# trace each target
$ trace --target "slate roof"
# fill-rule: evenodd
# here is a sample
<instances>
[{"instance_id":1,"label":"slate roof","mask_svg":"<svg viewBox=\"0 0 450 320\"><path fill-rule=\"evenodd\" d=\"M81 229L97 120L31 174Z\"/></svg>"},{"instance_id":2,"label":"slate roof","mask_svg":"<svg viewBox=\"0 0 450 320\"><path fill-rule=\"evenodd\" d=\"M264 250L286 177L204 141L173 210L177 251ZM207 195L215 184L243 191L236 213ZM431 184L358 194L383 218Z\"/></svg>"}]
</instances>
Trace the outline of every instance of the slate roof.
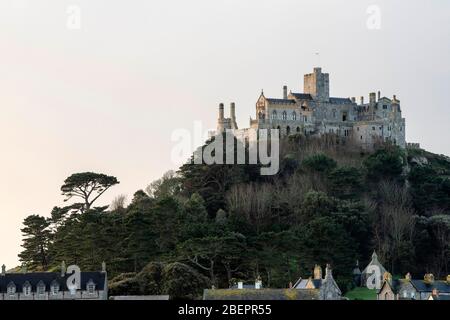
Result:
<instances>
[{"instance_id":1,"label":"slate roof","mask_svg":"<svg viewBox=\"0 0 450 320\"><path fill-rule=\"evenodd\" d=\"M329 100L331 103L336 104L350 104L352 103L351 99L347 98L330 97Z\"/></svg>"},{"instance_id":2,"label":"slate roof","mask_svg":"<svg viewBox=\"0 0 450 320\"><path fill-rule=\"evenodd\" d=\"M315 289L320 289L320 288L322 285L323 280L321 279L299 279L294 285L293 287L296 289L305 289L307 284L311 281Z\"/></svg>"},{"instance_id":3,"label":"slate roof","mask_svg":"<svg viewBox=\"0 0 450 320\"><path fill-rule=\"evenodd\" d=\"M7 292L7 287L12 281L16 286L16 291L21 292L24 286L27 282L31 284L32 288L32 291L36 291L37 286L41 280L45 285L48 292L53 281L57 281L61 291L68 291L67 284L66 286L67 278L71 275L66 275L62 278L60 273L52 272L37 272L35 273L7 273L4 275L0 275L0 293ZM91 278L96 286L96 290L104 290L105 285L106 273L100 272L81 272L81 290L87 290L87 284Z\"/></svg>"},{"instance_id":4,"label":"slate roof","mask_svg":"<svg viewBox=\"0 0 450 320\"><path fill-rule=\"evenodd\" d=\"M300 93L291 93L296 99L301 100L312 100L312 96L310 94Z\"/></svg>"},{"instance_id":5,"label":"slate roof","mask_svg":"<svg viewBox=\"0 0 450 320\"><path fill-rule=\"evenodd\" d=\"M392 280L392 284L388 282L392 290L397 293L401 286L401 285L410 281L414 288L419 292L431 292L436 289L441 293L450 293L450 282L439 280L435 280L432 284L428 283L423 280L414 280L399 279L395 280ZM383 285L387 283L385 282ZM381 291L382 287L380 290Z\"/></svg>"},{"instance_id":6,"label":"slate roof","mask_svg":"<svg viewBox=\"0 0 450 320\"><path fill-rule=\"evenodd\" d=\"M270 98L266 98L267 101L272 104L295 104L295 100L287 99L282 99Z\"/></svg>"},{"instance_id":7,"label":"slate roof","mask_svg":"<svg viewBox=\"0 0 450 320\"><path fill-rule=\"evenodd\" d=\"M450 301L450 295L439 295L437 296L433 295L433 299L436 300Z\"/></svg>"},{"instance_id":8,"label":"slate roof","mask_svg":"<svg viewBox=\"0 0 450 320\"><path fill-rule=\"evenodd\" d=\"M292 289L244 289L237 290L231 289L206 289L204 291L203 300L319 300L319 290L315 289L306 289L302 290Z\"/></svg>"}]
</instances>

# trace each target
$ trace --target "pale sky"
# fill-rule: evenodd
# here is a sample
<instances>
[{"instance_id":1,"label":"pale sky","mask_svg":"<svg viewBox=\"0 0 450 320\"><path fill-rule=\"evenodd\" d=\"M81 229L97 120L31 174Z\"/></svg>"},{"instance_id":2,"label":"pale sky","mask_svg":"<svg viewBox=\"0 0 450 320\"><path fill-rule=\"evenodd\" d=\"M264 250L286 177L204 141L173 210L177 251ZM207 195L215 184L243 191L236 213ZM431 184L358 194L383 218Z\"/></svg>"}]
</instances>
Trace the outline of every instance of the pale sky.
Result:
<instances>
[{"instance_id":1,"label":"pale sky","mask_svg":"<svg viewBox=\"0 0 450 320\"><path fill-rule=\"evenodd\" d=\"M17 265L21 239L21 223L30 213L48 216L53 205L64 205L59 189L65 178L74 172L95 171L117 176L122 183L109 191L98 204L107 204L117 195L126 194L130 200L133 193L176 166L171 160L171 132L182 127L191 131L195 120L201 120L205 130L215 127L218 103L225 102L227 115L229 102L236 102L238 125L247 127L249 116L254 116L255 103L262 88L266 96L281 97L283 84L296 93L303 90L303 75L319 65L330 74L330 95L341 97L362 96L380 90L383 96L398 95L407 127L407 142L418 142L429 151L450 155L449 133L450 43L450 2L445 0L418 1L312 0L163 0L154 1L134 0L0 0L0 262L10 268ZM375 4L381 11L380 29L367 28L368 7ZM81 29L68 28L69 4L81 9Z\"/></svg>"}]
</instances>

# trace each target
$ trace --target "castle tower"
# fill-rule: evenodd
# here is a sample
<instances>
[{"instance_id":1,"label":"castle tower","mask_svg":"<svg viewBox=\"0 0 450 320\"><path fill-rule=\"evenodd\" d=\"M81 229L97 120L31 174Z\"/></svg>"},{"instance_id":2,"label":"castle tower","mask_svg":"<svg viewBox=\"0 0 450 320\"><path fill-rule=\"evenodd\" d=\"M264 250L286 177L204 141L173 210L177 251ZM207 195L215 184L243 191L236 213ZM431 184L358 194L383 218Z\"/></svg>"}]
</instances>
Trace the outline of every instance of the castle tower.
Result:
<instances>
[{"instance_id":1,"label":"castle tower","mask_svg":"<svg viewBox=\"0 0 450 320\"><path fill-rule=\"evenodd\" d=\"M304 93L310 94L315 100L322 101L329 101L329 73L323 73L320 67L315 67L313 73L308 74L304 75Z\"/></svg>"}]
</instances>

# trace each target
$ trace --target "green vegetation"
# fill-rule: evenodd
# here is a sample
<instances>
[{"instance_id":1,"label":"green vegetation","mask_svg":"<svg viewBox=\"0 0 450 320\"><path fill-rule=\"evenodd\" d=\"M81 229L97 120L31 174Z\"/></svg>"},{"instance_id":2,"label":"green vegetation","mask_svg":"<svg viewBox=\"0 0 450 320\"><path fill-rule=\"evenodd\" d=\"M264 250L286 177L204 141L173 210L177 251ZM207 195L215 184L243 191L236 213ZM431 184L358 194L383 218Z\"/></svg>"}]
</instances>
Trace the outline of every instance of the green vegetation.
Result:
<instances>
[{"instance_id":1,"label":"green vegetation","mask_svg":"<svg viewBox=\"0 0 450 320\"><path fill-rule=\"evenodd\" d=\"M204 287L225 288L239 280L252 282L260 276L266 288L286 288L300 276L308 278L315 264L331 264L336 281L344 292L353 289L351 272L357 259L364 265L374 249L390 273L421 275L425 270L441 277L449 272L450 248L450 224L449 219L450 197L449 179L450 165L449 158L415 150L405 151L394 146L386 145L372 153L365 153L327 137L319 139L295 135L281 141L281 164L279 173L274 176L260 176L258 165L183 165L178 172L169 172L143 190L136 191L130 205L124 205L123 196L118 196L111 206L94 207L94 203L100 202L102 194L119 182L115 177L93 173L79 173L68 178L61 189L66 198L75 202L65 207L55 207L48 218L35 215L25 218L23 230L23 250L18 257L31 270L56 270L61 261L78 265L84 270L98 270L103 260L107 262L112 294L169 294L175 298L199 298Z\"/></svg>"},{"instance_id":2,"label":"green vegetation","mask_svg":"<svg viewBox=\"0 0 450 320\"><path fill-rule=\"evenodd\" d=\"M351 300L376 300L377 298L377 290L372 290L365 287L356 287L350 291L345 294L345 297Z\"/></svg>"}]
</instances>

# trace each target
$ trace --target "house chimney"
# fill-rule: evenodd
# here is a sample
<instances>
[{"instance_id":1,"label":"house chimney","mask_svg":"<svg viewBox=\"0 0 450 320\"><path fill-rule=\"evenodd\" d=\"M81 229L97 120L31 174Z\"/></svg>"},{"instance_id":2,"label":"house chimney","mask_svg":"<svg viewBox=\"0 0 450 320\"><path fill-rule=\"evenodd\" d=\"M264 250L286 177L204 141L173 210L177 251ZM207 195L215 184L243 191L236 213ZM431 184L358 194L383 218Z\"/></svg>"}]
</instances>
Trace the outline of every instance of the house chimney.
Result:
<instances>
[{"instance_id":1,"label":"house chimney","mask_svg":"<svg viewBox=\"0 0 450 320\"><path fill-rule=\"evenodd\" d=\"M239 281L241 282L238 282L238 288L239 290L243 289L243 282Z\"/></svg>"},{"instance_id":2,"label":"house chimney","mask_svg":"<svg viewBox=\"0 0 450 320\"><path fill-rule=\"evenodd\" d=\"M27 267L25 263L23 263L21 267L21 272L25 274L27 273Z\"/></svg>"},{"instance_id":3,"label":"house chimney","mask_svg":"<svg viewBox=\"0 0 450 320\"><path fill-rule=\"evenodd\" d=\"M364 103L364 96L361 96L360 99L360 104L363 105Z\"/></svg>"},{"instance_id":4,"label":"house chimney","mask_svg":"<svg viewBox=\"0 0 450 320\"><path fill-rule=\"evenodd\" d=\"M106 273L106 263L104 260L102 263L102 273Z\"/></svg>"},{"instance_id":5,"label":"house chimney","mask_svg":"<svg viewBox=\"0 0 450 320\"><path fill-rule=\"evenodd\" d=\"M439 295L439 290L435 288L433 288L432 293L433 296L438 297Z\"/></svg>"},{"instance_id":6,"label":"house chimney","mask_svg":"<svg viewBox=\"0 0 450 320\"><path fill-rule=\"evenodd\" d=\"M288 96L288 92L286 91L288 91L288 87L286 86L287 85L283 86L283 99L284 99L286 100Z\"/></svg>"},{"instance_id":7,"label":"house chimney","mask_svg":"<svg viewBox=\"0 0 450 320\"><path fill-rule=\"evenodd\" d=\"M354 97L351 98L352 103L356 103L356 98Z\"/></svg>"},{"instance_id":8,"label":"house chimney","mask_svg":"<svg viewBox=\"0 0 450 320\"><path fill-rule=\"evenodd\" d=\"M65 261L62 261L61 266L61 271L60 269L61 273L61 277L64 277L66 273L66 266Z\"/></svg>"},{"instance_id":9,"label":"house chimney","mask_svg":"<svg viewBox=\"0 0 450 320\"><path fill-rule=\"evenodd\" d=\"M327 264L326 266L325 279L333 278L332 277L332 269L330 264Z\"/></svg>"},{"instance_id":10,"label":"house chimney","mask_svg":"<svg viewBox=\"0 0 450 320\"><path fill-rule=\"evenodd\" d=\"M373 92L369 94L370 99L369 100L370 104L374 104L376 101L376 93Z\"/></svg>"},{"instance_id":11,"label":"house chimney","mask_svg":"<svg viewBox=\"0 0 450 320\"><path fill-rule=\"evenodd\" d=\"M5 276L6 274L6 266L3 264L1 268L1 276Z\"/></svg>"},{"instance_id":12,"label":"house chimney","mask_svg":"<svg viewBox=\"0 0 450 320\"><path fill-rule=\"evenodd\" d=\"M289 282L289 289L292 289L293 287L293 283L291 282Z\"/></svg>"},{"instance_id":13,"label":"house chimney","mask_svg":"<svg viewBox=\"0 0 450 320\"><path fill-rule=\"evenodd\" d=\"M379 101L381 97L381 93L379 90L378 92L378 99Z\"/></svg>"},{"instance_id":14,"label":"house chimney","mask_svg":"<svg viewBox=\"0 0 450 320\"><path fill-rule=\"evenodd\" d=\"M450 284L450 275L447 275L446 281L449 286Z\"/></svg>"},{"instance_id":15,"label":"house chimney","mask_svg":"<svg viewBox=\"0 0 450 320\"><path fill-rule=\"evenodd\" d=\"M405 276L405 278L407 281L411 281L411 274L408 272Z\"/></svg>"},{"instance_id":16,"label":"house chimney","mask_svg":"<svg viewBox=\"0 0 450 320\"><path fill-rule=\"evenodd\" d=\"M429 274L425 274L424 279L425 282L429 284L435 283L434 282L434 275L430 273Z\"/></svg>"},{"instance_id":17,"label":"house chimney","mask_svg":"<svg viewBox=\"0 0 450 320\"><path fill-rule=\"evenodd\" d=\"M262 289L262 281L259 277L255 282L255 289L260 290L258 289Z\"/></svg>"},{"instance_id":18,"label":"house chimney","mask_svg":"<svg viewBox=\"0 0 450 320\"><path fill-rule=\"evenodd\" d=\"M315 280L322 279L322 268L320 267L321 266L316 264L314 270L314 278Z\"/></svg>"},{"instance_id":19,"label":"house chimney","mask_svg":"<svg viewBox=\"0 0 450 320\"><path fill-rule=\"evenodd\" d=\"M236 118L235 113L235 104L233 101L230 105L230 117L232 121L235 121Z\"/></svg>"},{"instance_id":20,"label":"house chimney","mask_svg":"<svg viewBox=\"0 0 450 320\"><path fill-rule=\"evenodd\" d=\"M391 283L392 283L392 274L388 272L385 272L383 275L383 280L388 282Z\"/></svg>"}]
</instances>

